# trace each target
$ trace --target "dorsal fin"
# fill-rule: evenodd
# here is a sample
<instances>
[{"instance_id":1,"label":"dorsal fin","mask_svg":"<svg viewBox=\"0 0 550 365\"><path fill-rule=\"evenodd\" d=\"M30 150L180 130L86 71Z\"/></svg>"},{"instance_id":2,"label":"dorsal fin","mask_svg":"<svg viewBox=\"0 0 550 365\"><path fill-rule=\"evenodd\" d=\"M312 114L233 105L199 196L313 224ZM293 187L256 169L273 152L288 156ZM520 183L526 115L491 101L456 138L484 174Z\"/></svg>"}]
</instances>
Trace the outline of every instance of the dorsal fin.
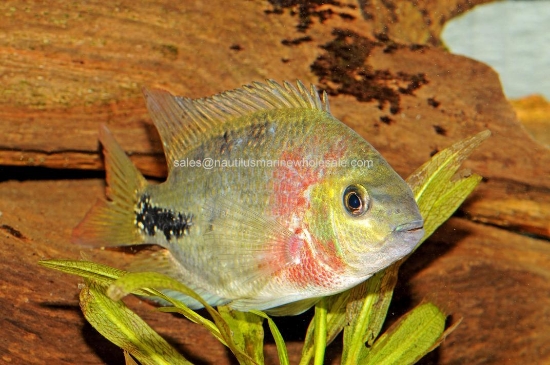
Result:
<instances>
[{"instance_id":1,"label":"dorsal fin","mask_svg":"<svg viewBox=\"0 0 550 365\"><path fill-rule=\"evenodd\" d=\"M318 110L330 113L330 109L326 92L320 96L313 84L309 90L298 80L297 87L285 81L282 86L273 80L267 80L266 84L256 82L251 85L246 85L241 88L229 91L210 97L193 100L188 98L174 96L166 91L158 89L143 89L148 109L161 137L170 172L173 161L183 158L187 151L199 145L204 137L215 125L260 111L301 108Z\"/></svg>"}]
</instances>

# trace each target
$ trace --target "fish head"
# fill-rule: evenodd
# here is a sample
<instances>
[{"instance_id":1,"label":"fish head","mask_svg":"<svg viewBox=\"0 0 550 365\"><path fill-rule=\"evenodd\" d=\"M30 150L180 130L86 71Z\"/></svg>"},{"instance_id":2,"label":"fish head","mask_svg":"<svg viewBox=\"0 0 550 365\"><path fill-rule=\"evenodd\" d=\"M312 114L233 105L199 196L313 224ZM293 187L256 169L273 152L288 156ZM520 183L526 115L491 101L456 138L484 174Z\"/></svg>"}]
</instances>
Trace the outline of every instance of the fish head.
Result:
<instances>
[{"instance_id":1,"label":"fish head","mask_svg":"<svg viewBox=\"0 0 550 365\"><path fill-rule=\"evenodd\" d=\"M350 159L347 167L335 170L333 175L324 181L311 191L311 199L315 217L313 230L321 237L325 236L325 241L330 241L341 261L346 267L347 271L358 277L368 277L383 269L412 252L424 234L422 217L412 191L407 184L371 146L368 160L371 164L354 165Z\"/></svg>"}]
</instances>

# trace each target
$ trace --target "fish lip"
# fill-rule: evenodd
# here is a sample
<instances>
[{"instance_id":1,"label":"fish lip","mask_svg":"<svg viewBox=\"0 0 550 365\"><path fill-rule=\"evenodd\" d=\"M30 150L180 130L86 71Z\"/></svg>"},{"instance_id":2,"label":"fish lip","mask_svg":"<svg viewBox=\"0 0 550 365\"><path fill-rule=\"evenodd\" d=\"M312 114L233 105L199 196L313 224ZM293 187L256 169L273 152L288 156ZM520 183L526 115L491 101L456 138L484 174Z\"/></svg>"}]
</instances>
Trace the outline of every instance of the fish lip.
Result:
<instances>
[{"instance_id":1,"label":"fish lip","mask_svg":"<svg viewBox=\"0 0 550 365\"><path fill-rule=\"evenodd\" d=\"M388 237L385 241L386 249L393 254L395 261L404 257L410 254L418 244L424 235L423 219L420 219L398 225Z\"/></svg>"},{"instance_id":2,"label":"fish lip","mask_svg":"<svg viewBox=\"0 0 550 365\"><path fill-rule=\"evenodd\" d=\"M423 221L421 218L420 220L416 220L411 222L401 224L396 227L395 226L394 232L398 233L409 232L417 232L421 230L423 230Z\"/></svg>"}]
</instances>

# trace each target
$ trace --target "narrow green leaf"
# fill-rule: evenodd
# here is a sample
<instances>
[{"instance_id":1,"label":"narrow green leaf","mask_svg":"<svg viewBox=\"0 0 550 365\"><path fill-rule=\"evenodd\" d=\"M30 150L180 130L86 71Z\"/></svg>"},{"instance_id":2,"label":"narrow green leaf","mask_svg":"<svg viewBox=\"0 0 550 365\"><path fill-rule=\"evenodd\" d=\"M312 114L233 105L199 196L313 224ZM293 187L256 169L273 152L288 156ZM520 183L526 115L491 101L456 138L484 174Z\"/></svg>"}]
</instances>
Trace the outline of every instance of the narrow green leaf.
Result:
<instances>
[{"instance_id":1,"label":"narrow green leaf","mask_svg":"<svg viewBox=\"0 0 550 365\"><path fill-rule=\"evenodd\" d=\"M138 316L128 308L120 301L113 301L103 293L105 287L95 282L87 280L86 286L80 292L80 303L83 314L90 324L107 339L131 354L143 365L191 364L174 349Z\"/></svg>"},{"instance_id":2,"label":"narrow green leaf","mask_svg":"<svg viewBox=\"0 0 550 365\"><path fill-rule=\"evenodd\" d=\"M343 329L346 322L346 307L350 299L351 289L340 294L330 296L325 298L327 302L327 321L326 328L327 338L326 340L327 346L332 342ZM305 338L301 356L300 365L306 365L312 362L314 355L314 343L315 321L313 318L308 327Z\"/></svg>"},{"instance_id":3,"label":"narrow green leaf","mask_svg":"<svg viewBox=\"0 0 550 365\"><path fill-rule=\"evenodd\" d=\"M481 180L483 178L476 174L472 175L453 182L449 182L446 186L446 190L440 195L434 203L430 212L427 216L424 223L425 229L425 233L424 238L421 242L428 237L444 222L451 217L454 212L475 188Z\"/></svg>"},{"instance_id":4,"label":"narrow green leaf","mask_svg":"<svg viewBox=\"0 0 550 365\"><path fill-rule=\"evenodd\" d=\"M425 233L424 238L426 238L454 212L479 181L479 177L471 177L454 180L452 179L462 163L484 140L490 136L490 131L483 131L474 136L458 142L438 153L414 172L407 180L414 194L421 213L425 221L424 225ZM458 184L462 180L468 180Z\"/></svg>"},{"instance_id":5,"label":"narrow green leaf","mask_svg":"<svg viewBox=\"0 0 550 365\"><path fill-rule=\"evenodd\" d=\"M305 338L300 360L299 365L307 365L311 364L314 357L314 352L315 350L314 345L315 319L312 319L308 327Z\"/></svg>"},{"instance_id":6,"label":"narrow green leaf","mask_svg":"<svg viewBox=\"0 0 550 365\"><path fill-rule=\"evenodd\" d=\"M232 338L236 346L240 348L243 352L247 354L259 364L264 364L264 354L263 347L264 335L262 323L263 323L263 318L255 314L237 311L232 309L227 306L219 306L218 311L230 328L232 332Z\"/></svg>"},{"instance_id":7,"label":"narrow green leaf","mask_svg":"<svg viewBox=\"0 0 550 365\"><path fill-rule=\"evenodd\" d=\"M322 298L315 306L315 311L314 320L315 324L314 335L314 365L323 365L326 346L327 344L327 333L326 329L327 319L327 302L325 298Z\"/></svg>"},{"instance_id":8,"label":"narrow green leaf","mask_svg":"<svg viewBox=\"0 0 550 365\"><path fill-rule=\"evenodd\" d=\"M104 265L86 261L68 260L45 260L38 263L43 266L96 281L107 286L111 284L117 279L127 274L128 272ZM190 320L203 326L209 330L217 339L227 346L224 338L214 323L207 319L199 315L184 304L155 290L145 288L136 290L132 293L134 294L160 298L172 304L174 307L161 307L157 310L164 312L176 312L185 316ZM143 281L148 282L147 277Z\"/></svg>"},{"instance_id":9,"label":"narrow green leaf","mask_svg":"<svg viewBox=\"0 0 550 365\"><path fill-rule=\"evenodd\" d=\"M458 142L433 156L430 160L425 163L412 174L408 177L407 182L411 187L416 197L425 196L431 196L430 190L438 190L438 183L449 181L456 172L463 161L486 139L491 135L490 131L486 130L475 135ZM426 205L430 205L428 200Z\"/></svg>"},{"instance_id":10,"label":"narrow green leaf","mask_svg":"<svg viewBox=\"0 0 550 365\"><path fill-rule=\"evenodd\" d=\"M274 338L277 348L280 365L288 365L290 364L287 350L286 345L282 336L276 325L272 319L268 315L263 312L256 310L252 310L249 312L259 316L263 318L267 319L270 330Z\"/></svg>"},{"instance_id":11,"label":"narrow green leaf","mask_svg":"<svg viewBox=\"0 0 550 365\"><path fill-rule=\"evenodd\" d=\"M367 348L364 343L372 343L377 336L383 324L391 298L393 293L393 289L397 280L397 267L393 266L376 274L364 283L352 289L358 293L353 293L347 308L347 319L349 324L344 327L344 344L342 356L342 365L352 364L356 364L359 357L363 356Z\"/></svg>"},{"instance_id":12,"label":"narrow green leaf","mask_svg":"<svg viewBox=\"0 0 550 365\"><path fill-rule=\"evenodd\" d=\"M43 266L49 268L90 279L102 284L108 285L126 273L126 271L121 270L104 265L88 261L66 260L42 260L37 263Z\"/></svg>"},{"instance_id":13,"label":"narrow green leaf","mask_svg":"<svg viewBox=\"0 0 550 365\"><path fill-rule=\"evenodd\" d=\"M75 275L98 282L102 285L107 286L114 282L117 279L127 274L127 271L118 269L105 265L83 260L42 260L38 262L42 266L70 274ZM137 290L133 294L145 296L151 296L147 291Z\"/></svg>"},{"instance_id":14,"label":"narrow green leaf","mask_svg":"<svg viewBox=\"0 0 550 365\"><path fill-rule=\"evenodd\" d=\"M420 305L408 313L402 318L375 342L371 350L366 357L355 359L357 363L371 365L387 364L406 365L415 363L428 352L432 350L444 331L446 316L434 305L430 303L426 303Z\"/></svg>"},{"instance_id":15,"label":"narrow green leaf","mask_svg":"<svg viewBox=\"0 0 550 365\"><path fill-rule=\"evenodd\" d=\"M370 278L366 283L367 289L367 297L371 297L373 300L358 300L351 302L348 308L348 322L350 323L349 334L352 334L351 330L355 325L355 331L363 326L357 323L354 316L354 311L364 312L366 321L364 325L365 331L362 336L357 332L355 340L361 339L361 344L356 341L356 345L360 345L366 343L370 346L378 336L384 324L387 312L393 296L393 291L397 282L398 271L402 261L395 263L378 274ZM368 347L362 346L360 352L368 351Z\"/></svg>"},{"instance_id":16,"label":"narrow green leaf","mask_svg":"<svg viewBox=\"0 0 550 365\"><path fill-rule=\"evenodd\" d=\"M114 300L120 299L126 295L138 289L145 288L166 289L170 289L178 291L200 302L205 308L213 319L219 330L220 335L224 342L237 358L238 362L242 364L256 363L253 359L237 347L234 343L232 337L231 330L228 325L216 310L213 308L198 295L183 284L174 279L162 274L153 272L145 272L141 273L129 273L118 279L108 288L107 293ZM169 301L173 303L176 301Z\"/></svg>"}]
</instances>

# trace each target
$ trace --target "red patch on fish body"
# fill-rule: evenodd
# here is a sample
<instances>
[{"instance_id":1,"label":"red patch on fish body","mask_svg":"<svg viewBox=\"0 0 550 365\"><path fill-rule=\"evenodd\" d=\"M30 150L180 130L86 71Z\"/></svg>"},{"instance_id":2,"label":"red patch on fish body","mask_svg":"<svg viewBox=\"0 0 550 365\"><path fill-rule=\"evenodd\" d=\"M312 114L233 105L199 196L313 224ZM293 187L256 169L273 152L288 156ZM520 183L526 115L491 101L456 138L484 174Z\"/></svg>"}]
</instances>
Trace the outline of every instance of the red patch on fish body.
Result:
<instances>
[{"instance_id":1,"label":"red patch on fish body","mask_svg":"<svg viewBox=\"0 0 550 365\"><path fill-rule=\"evenodd\" d=\"M319 242L317 237L311 237L307 228L307 222L304 222L305 213L310 206L309 196L307 192L311 185L321 183L330 167L324 164L331 161L335 163L340 160L346 151L345 143L335 143L330 150L315 160L308 156L304 147L299 147L291 151L284 151L279 158L279 164L273 172L273 199L272 214L288 227L293 233L285 243L284 256L277 258L287 264L275 275L281 280L301 288L317 288L321 290L337 287L342 280L341 275L345 270L345 264L337 253L334 242ZM317 140L310 143L319 143Z\"/></svg>"},{"instance_id":2,"label":"red patch on fish body","mask_svg":"<svg viewBox=\"0 0 550 365\"><path fill-rule=\"evenodd\" d=\"M316 158L308 156L307 151L302 147L298 147L291 151L285 151L280 155L278 165L273 172L274 196L273 214L286 220L293 215L297 215L301 218L304 210L309 206L309 202L305 195L305 193L310 186L321 182L328 168L325 164L331 162L336 163L341 160L346 151L345 143L335 143L331 149L322 156ZM321 142L316 141L312 141L313 144Z\"/></svg>"},{"instance_id":3,"label":"red patch on fish body","mask_svg":"<svg viewBox=\"0 0 550 365\"><path fill-rule=\"evenodd\" d=\"M279 159L279 165L275 170L273 175L274 187L274 203L273 212L276 216L281 217L288 218L294 214L301 212L306 208L308 202L304 195L309 186L320 180L319 171L315 169L304 166L305 161L303 152L300 149L292 152L283 152Z\"/></svg>"},{"instance_id":4,"label":"red patch on fish body","mask_svg":"<svg viewBox=\"0 0 550 365\"><path fill-rule=\"evenodd\" d=\"M301 288L307 287L314 288L333 288L339 285L341 281L341 275L345 270L345 264L337 254L333 244L331 243L326 246L320 243L309 243L302 240L300 245L295 245L300 247L300 251L296 258L296 262L287 267L279 274L283 278L287 281ZM315 244L316 250L311 246Z\"/></svg>"}]
</instances>

